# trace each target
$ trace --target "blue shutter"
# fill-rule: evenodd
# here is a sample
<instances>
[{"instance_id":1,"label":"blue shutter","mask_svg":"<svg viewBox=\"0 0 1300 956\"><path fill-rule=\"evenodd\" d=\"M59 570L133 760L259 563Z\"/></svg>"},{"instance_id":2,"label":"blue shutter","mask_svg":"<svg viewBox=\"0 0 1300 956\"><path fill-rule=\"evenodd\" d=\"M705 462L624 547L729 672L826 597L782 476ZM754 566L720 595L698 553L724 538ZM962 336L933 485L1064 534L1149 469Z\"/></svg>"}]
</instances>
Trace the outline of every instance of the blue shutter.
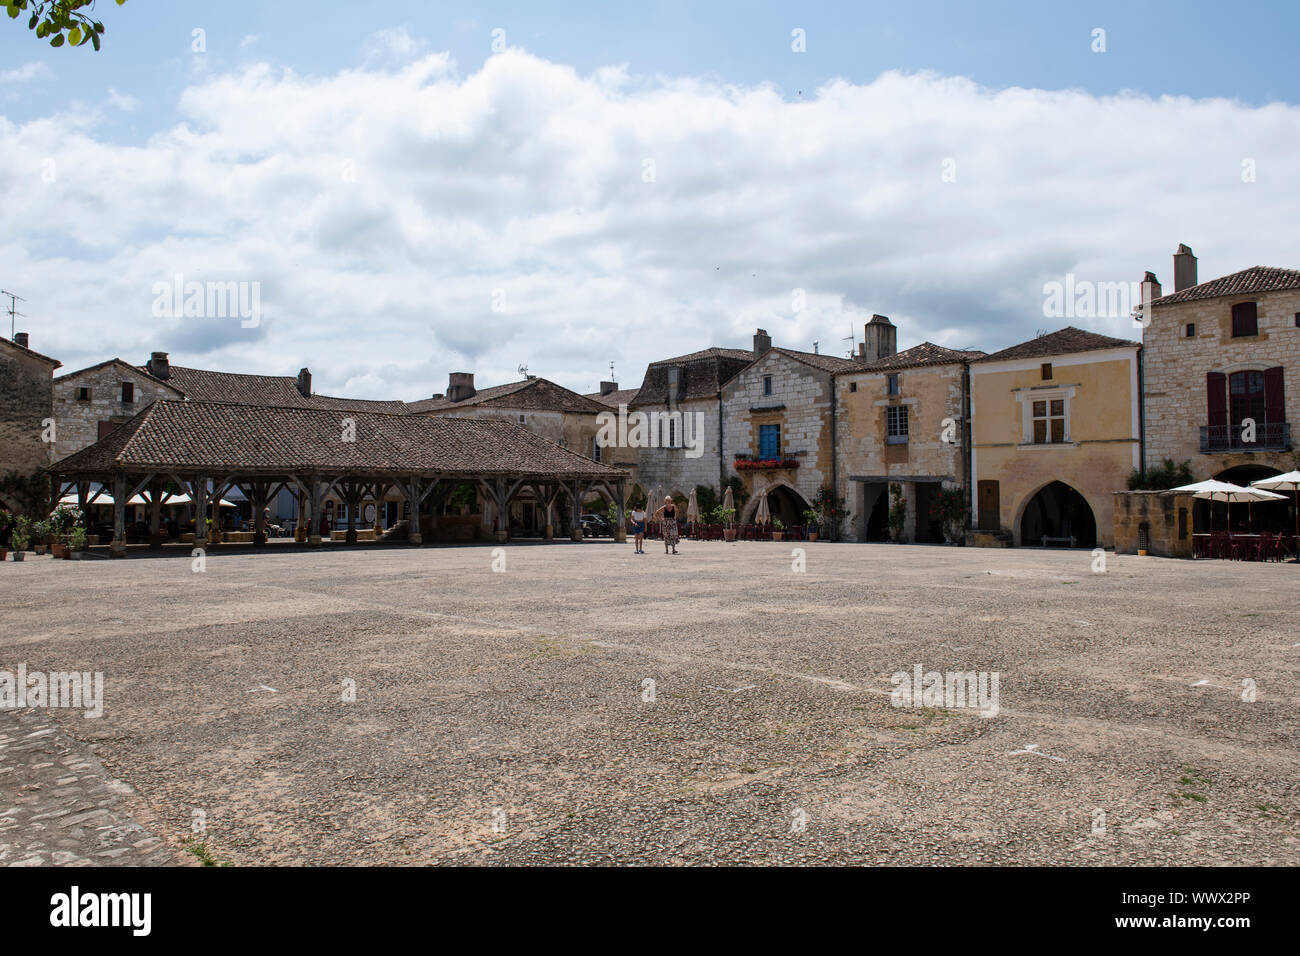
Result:
<instances>
[{"instance_id":1,"label":"blue shutter","mask_svg":"<svg viewBox=\"0 0 1300 956\"><path fill-rule=\"evenodd\" d=\"M759 432L759 459L775 459L779 457L780 451L780 425L761 425Z\"/></svg>"}]
</instances>

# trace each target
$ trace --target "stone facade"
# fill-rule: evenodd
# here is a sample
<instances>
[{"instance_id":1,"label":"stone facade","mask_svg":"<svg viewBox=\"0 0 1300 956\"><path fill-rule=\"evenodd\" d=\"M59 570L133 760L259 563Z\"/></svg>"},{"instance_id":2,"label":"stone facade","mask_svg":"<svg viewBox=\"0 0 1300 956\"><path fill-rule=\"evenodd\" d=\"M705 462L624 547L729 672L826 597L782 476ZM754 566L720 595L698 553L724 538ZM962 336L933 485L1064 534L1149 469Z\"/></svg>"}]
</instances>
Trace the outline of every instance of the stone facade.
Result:
<instances>
[{"instance_id":1,"label":"stone facade","mask_svg":"<svg viewBox=\"0 0 1300 956\"><path fill-rule=\"evenodd\" d=\"M0 339L0 477L13 472L24 477L33 475L52 463L51 444L44 440L47 420L53 417L53 372L61 363L13 342ZM7 499L3 505L10 508L23 507L28 503Z\"/></svg>"},{"instance_id":2,"label":"stone facade","mask_svg":"<svg viewBox=\"0 0 1300 956\"><path fill-rule=\"evenodd\" d=\"M722 460L725 476L738 475L750 497L738 518L742 524L751 521L758 504L758 492L768 489L771 513L788 525L806 523L802 512L810 507L823 487L830 488L833 482L835 453L832 429L835 369L855 367L856 362L772 347L722 386ZM771 455L761 447L760 435L764 426L775 430L778 460L790 462L795 466L763 469L738 467L745 459L756 461Z\"/></svg>"},{"instance_id":3,"label":"stone facade","mask_svg":"<svg viewBox=\"0 0 1300 956\"><path fill-rule=\"evenodd\" d=\"M1238 475L1245 480L1298 467L1295 430L1300 422L1300 288L1286 290L1242 293L1164 302L1157 298L1146 306L1147 327L1143 331L1144 399L1147 467L1156 467L1166 458L1179 462L1188 461L1197 480L1215 477L1240 466L1255 466ZM1268 422L1275 430L1257 429L1264 450L1252 451L1237 440L1244 434L1240 420L1234 420L1227 391L1236 372L1261 372L1280 366L1281 422ZM1232 319L1234 305L1255 302L1258 334L1234 337ZM1232 438L1203 450L1202 429L1209 427L1216 412L1222 417L1216 440ZM1220 376L1218 390L1206 380L1212 374ZM1278 424L1290 431L1290 440L1286 440ZM1159 297L1158 283L1152 291Z\"/></svg>"},{"instance_id":4,"label":"stone facade","mask_svg":"<svg viewBox=\"0 0 1300 956\"><path fill-rule=\"evenodd\" d=\"M93 444L112 427L125 422L159 399L178 399L184 397L180 391L121 359L113 359L94 366L62 375L54 381L54 415L57 427L55 460L60 460ZM131 401L124 400L124 385L130 385Z\"/></svg>"},{"instance_id":5,"label":"stone facade","mask_svg":"<svg viewBox=\"0 0 1300 956\"><path fill-rule=\"evenodd\" d=\"M844 532L846 540L883 540L887 535L888 483L900 483L906 503L905 537L910 541L942 541L942 533L928 517L928 497L937 487L964 488L969 486L966 411L967 362L959 361L945 364L908 366L842 373L836 376L838 464L837 486L848 511ZM888 439L888 408L901 406L907 408L907 435ZM897 394L890 395L890 376L896 376Z\"/></svg>"},{"instance_id":6,"label":"stone facade","mask_svg":"<svg viewBox=\"0 0 1300 956\"><path fill-rule=\"evenodd\" d=\"M1054 353L1045 350L1057 336L1073 341L1093 334L1069 329L1042 338L1044 349L1033 349L1036 339L1021 346L1030 354L999 359L1000 353L971 363L973 488L971 505L976 528L1006 533L1015 544L1040 544L1044 534L1055 544L1092 545L1086 540L1090 523L1097 543L1109 547L1114 543L1114 492L1126 489L1129 474L1140 465L1140 424L1137 344ZM1044 423L1050 441L1035 441L1035 407L1039 402L1046 413L1059 406L1061 423Z\"/></svg>"}]
</instances>

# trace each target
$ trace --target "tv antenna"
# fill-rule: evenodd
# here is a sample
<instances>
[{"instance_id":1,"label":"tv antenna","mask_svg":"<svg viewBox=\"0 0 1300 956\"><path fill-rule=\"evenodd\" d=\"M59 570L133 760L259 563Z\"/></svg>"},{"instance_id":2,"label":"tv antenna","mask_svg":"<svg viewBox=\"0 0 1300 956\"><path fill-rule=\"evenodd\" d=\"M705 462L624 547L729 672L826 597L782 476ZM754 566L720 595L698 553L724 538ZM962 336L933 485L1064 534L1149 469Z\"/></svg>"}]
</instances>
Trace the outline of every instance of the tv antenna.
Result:
<instances>
[{"instance_id":1,"label":"tv antenna","mask_svg":"<svg viewBox=\"0 0 1300 956\"><path fill-rule=\"evenodd\" d=\"M7 296L11 300L8 312L11 318L11 342L14 337L16 328L16 317L27 317L26 314L16 311L16 301L26 301L24 298L6 290L0 290L0 296Z\"/></svg>"},{"instance_id":2,"label":"tv antenna","mask_svg":"<svg viewBox=\"0 0 1300 956\"><path fill-rule=\"evenodd\" d=\"M851 343L848 352L848 357L853 359L856 348L856 338L853 326L851 322L850 327L850 335L842 338L842 341L848 341Z\"/></svg>"},{"instance_id":3,"label":"tv antenna","mask_svg":"<svg viewBox=\"0 0 1300 956\"><path fill-rule=\"evenodd\" d=\"M524 364L519 365L517 370L525 379L528 378L528 366Z\"/></svg>"}]
</instances>

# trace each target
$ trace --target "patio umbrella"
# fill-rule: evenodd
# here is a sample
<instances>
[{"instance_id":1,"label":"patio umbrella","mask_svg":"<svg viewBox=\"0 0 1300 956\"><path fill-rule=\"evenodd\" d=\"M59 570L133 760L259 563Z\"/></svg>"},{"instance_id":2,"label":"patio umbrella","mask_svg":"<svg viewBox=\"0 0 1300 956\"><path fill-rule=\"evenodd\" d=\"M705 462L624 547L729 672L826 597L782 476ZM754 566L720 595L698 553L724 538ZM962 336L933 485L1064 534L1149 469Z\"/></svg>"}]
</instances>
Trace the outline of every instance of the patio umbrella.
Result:
<instances>
[{"instance_id":1,"label":"patio umbrella","mask_svg":"<svg viewBox=\"0 0 1300 956\"><path fill-rule=\"evenodd\" d=\"M687 521L693 524L698 522L700 517L696 492L693 487L689 494L687 509Z\"/></svg>"},{"instance_id":2,"label":"patio umbrella","mask_svg":"<svg viewBox=\"0 0 1300 956\"><path fill-rule=\"evenodd\" d=\"M760 494L755 519L755 524L760 525L769 524L771 521L771 517L766 488Z\"/></svg>"},{"instance_id":3,"label":"patio umbrella","mask_svg":"<svg viewBox=\"0 0 1300 956\"><path fill-rule=\"evenodd\" d=\"M734 513L735 509L734 495L731 486L727 486L725 490L722 508L725 510L729 510ZM730 527L731 523L726 526ZM734 521L734 514L733 515L733 523Z\"/></svg>"},{"instance_id":4,"label":"patio umbrella","mask_svg":"<svg viewBox=\"0 0 1300 956\"><path fill-rule=\"evenodd\" d=\"M1177 492L1190 493L1195 497L1215 501L1225 501L1228 509L1228 530L1230 535L1230 506L1233 501L1242 502L1249 502L1284 498L1284 496L1257 489L1243 487L1230 483L1212 479L1171 489Z\"/></svg>"},{"instance_id":5,"label":"patio umbrella","mask_svg":"<svg viewBox=\"0 0 1300 956\"><path fill-rule=\"evenodd\" d=\"M1273 491L1292 491L1295 501L1296 536L1300 539L1300 470L1297 470L1252 482L1251 486L1255 488L1261 488Z\"/></svg>"}]
</instances>

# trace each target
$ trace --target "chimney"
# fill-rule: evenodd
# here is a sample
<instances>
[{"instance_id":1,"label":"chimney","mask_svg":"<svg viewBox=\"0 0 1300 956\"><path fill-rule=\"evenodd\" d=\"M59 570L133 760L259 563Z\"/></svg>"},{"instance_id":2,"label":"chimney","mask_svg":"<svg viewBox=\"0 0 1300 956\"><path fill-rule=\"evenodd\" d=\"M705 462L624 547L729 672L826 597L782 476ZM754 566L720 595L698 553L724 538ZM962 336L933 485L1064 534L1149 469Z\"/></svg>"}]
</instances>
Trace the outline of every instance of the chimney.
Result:
<instances>
[{"instance_id":1,"label":"chimney","mask_svg":"<svg viewBox=\"0 0 1300 956\"><path fill-rule=\"evenodd\" d=\"M1197 259L1190 248L1184 244L1180 244L1174 256L1174 291L1178 292L1198 284L1197 271Z\"/></svg>"},{"instance_id":2,"label":"chimney","mask_svg":"<svg viewBox=\"0 0 1300 956\"><path fill-rule=\"evenodd\" d=\"M306 398L310 398L312 393L311 391L312 379L309 368L301 368L297 377L297 387L299 392Z\"/></svg>"},{"instance_id":3,"label":"chimney","mask_svg":"<svg viewBox=\"0 0 1300 956\"><path fill-rule=\"evenodd\" d=\"M168 353L156 351L151 353L151 358L146 364L146 371L154 377L158 379L166 381L170 378L170 369Z\"/></svg>"},{"instance_id":4,"label":"chimney","mask_svg":"<svg viewBox=\"0 0 1300 956\"><path fill-rule=\"evenodd\" d=\"M26 332L16 332L13 337L13 343L23 348L29 348L29 334Z\"/></svg>"},{"instance_id":5,"label":"chimney","mask_svg":"<svg viewBox=\"0 0 1300 956\"><path fill-rule=\"evenodd\" d=\"M772 347L771 338L764 329L757 329L753 339L753 353L755 358L759 357Z\"/></svg>"},{"instance_id":6,"label":"chimney","mask_svg":"<svg viewBox=\"0 0 1300 956\"><path fill-rule=\"evenodd\" d=\"M871 362L894 355L896 351L896 328L886 316L873 314L872 320L864 326L864 342L860 354L866 362Z\"/></svg>"},{"instance_id":7,"label":"chimney","mask_svg":"<svg viewBox=\"0 0 1300 956\"><path fill-rule=\"evenodd\" d=\"M474 383L474 373L452 372L449 376L449 383L446 395L447 399L452 402L459 402L472 397L476 394Z\"/></svg>"},{"instance_id":8,"label":"chimney","mask_svg":"<svg viewBox=\"0 0 1300 956\"><path fill-rule=\"evenodd\" d=\"M611 381L600 381L600 395L603 396L610 394L618 390L618 383Z\"/></svg>"}]
</instances>

